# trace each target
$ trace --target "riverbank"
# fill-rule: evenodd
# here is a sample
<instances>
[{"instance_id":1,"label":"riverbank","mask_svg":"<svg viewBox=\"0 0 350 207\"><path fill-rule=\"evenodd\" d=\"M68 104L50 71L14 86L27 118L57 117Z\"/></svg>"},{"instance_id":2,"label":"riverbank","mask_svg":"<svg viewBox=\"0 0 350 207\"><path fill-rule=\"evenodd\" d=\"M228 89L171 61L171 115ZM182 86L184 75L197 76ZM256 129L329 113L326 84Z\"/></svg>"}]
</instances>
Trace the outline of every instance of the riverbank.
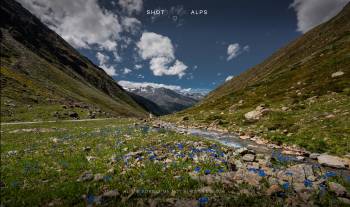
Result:
<instances>
[{"instance_id":1,"label":"riverbank","mask_svg":"<svg viewBox=\"0 0 350 207\"><path fill-rule=\"evenodd\" d=\"M316 152L311 152L299 147L295 145L291 146L287 144L279 143L281 144L276 144L257 135L246 134L242 132L232 133L227 130L216 127L207 127L198 125L194 126L182 125L178 125L174 123L157 120L152 123L153 127L160 128L164 128L176 131L182 133L200 136L212 139L218 141L222 144L235 148L246 147L253 149L259 152L268 154L273 151L277 151L282 154L289 155L296 157L296 159L303 160L309 158L313 159L317 159L321 154ZM345 168L350 166L350 161L349 156L343 156L341 157L330 155L336 163L342 163L341 167ZM331 163L327 163L333 167L337 167L337 164L332 165ZM326 152L324 155L328 155Z\"/></svg>"},{"instance_id":2,"label":"riverbank","mask_svg":"<svg viewBox=\"0 0 350 207\"><path fill-rule=\"evenodd\" d=\"M323 153L328 153L333 155L350 157L350 143L349 139L350 135L349 125L350 121L349 110L349 96L345 93L338 93L330 92L322 96L313 96L296 103L291 103L271 101L265 102L261 101L257 102L251 102L253 97L241 97L241 99L233 97L210 104L198 104L198 106L173 114L161 117L163 121L175 123L179 126L183 125L192 128L205 128L223 131L238 134L245 138L251 138L258 137L270 143L279 145L283 144L294 145L312 152Z\"/></svg>"}]
</instances>

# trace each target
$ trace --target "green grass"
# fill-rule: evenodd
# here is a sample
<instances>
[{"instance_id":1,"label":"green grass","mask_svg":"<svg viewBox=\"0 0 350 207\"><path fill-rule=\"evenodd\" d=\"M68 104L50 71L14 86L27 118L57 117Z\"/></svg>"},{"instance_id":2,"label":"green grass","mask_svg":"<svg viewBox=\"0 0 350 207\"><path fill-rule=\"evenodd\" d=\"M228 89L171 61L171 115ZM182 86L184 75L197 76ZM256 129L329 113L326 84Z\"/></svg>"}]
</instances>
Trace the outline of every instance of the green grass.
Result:
<instances>
[{"instance_id":1,"label":"green grass","mask_svg":"<svg viewBox=\"0 0 350 207\"><path fill-rule=\"evenodd\" d=\"M176 197L197 199L206 194L197 193L187 194L192 190L200 188L203 184L191 179L188 173L198 166L202 167L202 174L204 169L209 169L213 172L217 171L217 166L209 160L195 165L189 161L179 158L165 170L163 165L146 160L144 167L137 167L129 168L122 174L125 165L122 160L113 165L109 164L111 156L121 157L129 152L136 151L140 149L155 147L166 144L176 147L176 143L185 143L189 141L196 141L200 139L168 132L147 132L131 127L134 120L116 120L67 123L63 122L22 125L2 126L1 143L1 181L6 185L1 190L1 203L7 206L35 206L44 205L57 200L60 205L69 206L73 205L84 206L83 195L99 195L105 189L116 189L126 197L133 190L153 190L137 194L135 199L131 198L130 202L135 202L141 198L166 198L170 197L171 191L177 191ZM87 169L95 173L101 173L108 177L108 181L98 182L77 182L78 177ZM16 150L19 154L9 157L6 152ZM88 162L85 156L95 156L96 160ZM24 132L20 129L35 129L39 130L35 132ZM82 149L88 146L92 148L91 152L86 152ZM115 170L114 174L106 173L111 167ZM259 200L267 198L261 197L254 201L256 206ZM47 132L43 132L43 129L51 129ZM153 192L164 192L158 195ZM184 144L186 150L190 147ZM113 201L119 203L121 199ZM237 199L234 195L231 199ZM57 143L52 140L58 139Z\"/></svg>"},{"instance_id":2,"label":"green grass","mask_svg":"<svg viewBox=\"0 0 350 207\"><path fill-rule=\"evenodd\" d=\"M248 185L225 185L217 183L211 186L214 193L197 192L206 184L191 178L190 174L196 167L200 167L199 175L203 175L205 170L210 170L212 175L218 173L219 169L228 170L226 165L217 165L210 157L196 164L190 159L179 157L173 159L168 165L150 160L150 155L144 154L143 165L137 166L130 166L135 163L134 158L130 158L127 165L122 158L128 153L140 150L151 151L164 150L165 145L174 154L182 153L187 154L192 148L195 142L201 141L206 145L223 152L230 149L215 142L195 137L162 130L158 131L148 131L144 128L134 127L134 119L112 119L107 120L76 122L72 123L64 122L17 125L7 125L1 127L1 183L5 185L1 189L1 203L5 206L40 206L52 204L59 206L85 206L87 201L83 196L97 196L108 190L117 189L122 195L106 204L110 206L118 205L123 206L135 205L141 201L153 200L164 206L169 199L193 200L196 204L201 197L209 197L209 204L214 204L242 206L283 206L284 199L279 197L268 197L263 194L268 187L267 182L261 184L260 190ZM91 171L95 174L100 173L104 176L104 180L100 182L95 181L77 182L78 177L85 171ZM334 196L330 195L321 204L327 206L330 202L334 202ZM114 164L109 163L112 156L119 158ZM97 158L91 162L87 161L86 156L92 156ZM17 151L17 155L8 155L8 151ZM84 147L92 147L90 152L83 151ZM136 192L127 201L123 202L132 192ZM343 181L343 185L349 188L349 184ZM241 193L244 188L248 194ZM112 168L115 172L106 172Z\"/></svg>"},{"instance_id":3,"label":"green grass","mask_svg":"<svg viewBox=\"0 0 350 207\"><path fill-rule=\"evenodd\" d=\"M69 114L67 113L74 111L78 113L80 119L88 118L88 114L89 110L87 109L80 108L70 109L64 109L63 110L62 105L57 104L53 104L51 105L34 105L29 107L26 105L19 106L13 107L8 107L4 106L3 111L11 112L9 114L5 116L1 116L1 122L35 121L49 120L68 119L72 119L67 115L63 115L65 113ZM58 112L62 115L60 117L55 117L53 113Z\"/></svg>"}]
</instances>

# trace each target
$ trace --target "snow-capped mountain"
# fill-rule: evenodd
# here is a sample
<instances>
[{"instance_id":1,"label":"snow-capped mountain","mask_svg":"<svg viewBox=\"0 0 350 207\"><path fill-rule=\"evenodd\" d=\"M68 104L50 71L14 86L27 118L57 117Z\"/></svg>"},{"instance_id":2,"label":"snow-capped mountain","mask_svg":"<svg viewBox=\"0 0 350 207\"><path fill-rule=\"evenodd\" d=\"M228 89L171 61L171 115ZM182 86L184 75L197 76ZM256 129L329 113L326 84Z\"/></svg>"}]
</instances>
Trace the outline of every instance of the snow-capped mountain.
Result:
<instances>
[{"instance_id":1,"label":"snow-capped mountain","mask_svg":"<svg viewBox=\"0 0 350 207\"><path fill-rule=\"evenodd\" d=\"M173 90L163 87L153 87L149 85L145 86L133 86L122 84L123 88L129 92L138 96L140 96L156 104L158 107L154 108L154 106L152 103L152 107L146 109L157 115L161 115L168 114L183 110L195 104L205 96L205 93L200 91L192 92L188 90L175 89ZM133 97L138 101L141 101L142 105L146 105L144 103L145 100L140 100L140 98Z\"/></svg>"}]
</instances>

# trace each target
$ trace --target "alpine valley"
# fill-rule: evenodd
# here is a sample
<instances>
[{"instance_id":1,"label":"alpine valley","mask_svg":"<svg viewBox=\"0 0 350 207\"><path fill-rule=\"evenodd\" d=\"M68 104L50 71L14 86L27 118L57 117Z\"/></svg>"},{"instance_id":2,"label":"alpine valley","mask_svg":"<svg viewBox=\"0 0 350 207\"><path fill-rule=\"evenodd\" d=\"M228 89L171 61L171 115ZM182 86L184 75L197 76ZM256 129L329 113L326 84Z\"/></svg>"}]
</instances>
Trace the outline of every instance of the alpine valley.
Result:
<instances>
[{"instance_id":1,"label":"alpine valley","mask_svg":"<svg viewBox=\"0 0 350 207\"><path fill-rule=\"evenodd\" d=\"M150 206L154 207L181 206L242 206L267 207L276 206L297 207L350 206L350 0L302 0L276 1L266 7L269 1L228 1L201 0L203 7L197 15L188 15L194 1L178 1L181 5L174 5L173 1L119 0L59 0L2 0L0 8L1 68L0 207L29 206ZM220 65L232 65L238 68L248 56L252 63L262 54L254 56L256 49L240 42L228 44L225 35L238 23L239 30L232 32L243 39L262 44L266 50L276 47L276 42L292 41L250 69L251 64L240 74L229 74L223 83ZM159 15L153 19L142 13L155 8L171 8L168 15ZM264 33L263 22L276 25L271 33ZM316 20L321 16L321 20L310 26L303 23ZM207 94L206 88L194 88L204 85L214 90ZM227 47L227 59L216 51L224 52ZM205 70L204 64L209 67L213 63L219 66ZM221 78L221 85L216 85L215 78ZM111 47L103 48L101 41ZM294 25L298 25L298 34ZM271 44L265 44L268 38ZM238 13L240 18L233 18Z\"/></svg>"}]
</instances>

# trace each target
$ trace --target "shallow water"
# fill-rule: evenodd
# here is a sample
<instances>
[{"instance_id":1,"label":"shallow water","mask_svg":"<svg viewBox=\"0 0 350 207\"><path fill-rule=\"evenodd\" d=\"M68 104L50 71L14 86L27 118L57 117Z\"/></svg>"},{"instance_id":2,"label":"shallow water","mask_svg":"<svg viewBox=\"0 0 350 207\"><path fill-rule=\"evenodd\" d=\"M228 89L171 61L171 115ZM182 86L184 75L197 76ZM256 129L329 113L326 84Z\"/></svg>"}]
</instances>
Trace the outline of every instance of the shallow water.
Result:
<instances>
[{"instance_id":1,"label":"shallow water","mask_svg":"<svg viewBox=\"0 0 350 207\"><path fill-rule=\"evenodd\" d=\"M259 153L270 154L271 154L273 150L268 148L264 145L260 145L252 141L247 139L247 140L240 139L237 135L233 134L220 132L210 131L203 129L186 128L182 128L175 126L171 124L165 124L164 126L163 124L164 129L192 135L210 140L216 141L224 145L229 147L238 148L247 147L248 149L252 149Z\"/></svg>"}]
</instances>

